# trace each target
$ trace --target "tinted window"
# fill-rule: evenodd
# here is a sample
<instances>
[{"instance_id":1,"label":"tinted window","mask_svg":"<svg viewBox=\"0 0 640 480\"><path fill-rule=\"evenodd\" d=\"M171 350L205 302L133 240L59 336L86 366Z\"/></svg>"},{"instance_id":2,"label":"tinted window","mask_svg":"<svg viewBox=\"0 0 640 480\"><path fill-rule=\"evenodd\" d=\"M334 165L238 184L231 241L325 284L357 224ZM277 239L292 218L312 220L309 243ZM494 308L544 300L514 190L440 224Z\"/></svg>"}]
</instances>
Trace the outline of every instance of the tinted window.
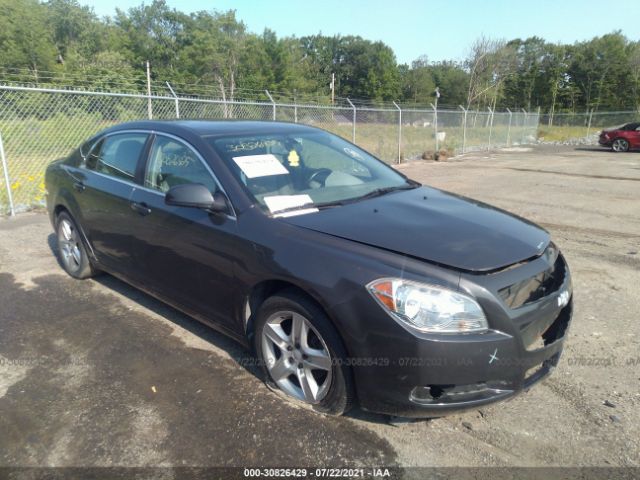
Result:
<instances>
[{"instance_id":1,"label":"tinted window","mask_svg":"<svg viewBox=\"0 0 640 480\"><path fill-rule=\"evenodd\" d=\"M148 135L140 133L127 133L108 136L97 143L86 158L85 167L107 175L132 181L135 179L135 174L137 163L143 151Z\"/></svg>"},{"instance_id":2,"label":"tinted window","mask_svg":"<svg viewBox=\"0 0 640 480\"><path fill-rule=\"evenodd\" d=\"M201 160L191 148L182 142L166 137L158 136L153 143L145 176L145 186L164 192L177 185L185 184L198 183L205 185L212 193L218 188L215 181Z\"/></svg>"}]
</instances>

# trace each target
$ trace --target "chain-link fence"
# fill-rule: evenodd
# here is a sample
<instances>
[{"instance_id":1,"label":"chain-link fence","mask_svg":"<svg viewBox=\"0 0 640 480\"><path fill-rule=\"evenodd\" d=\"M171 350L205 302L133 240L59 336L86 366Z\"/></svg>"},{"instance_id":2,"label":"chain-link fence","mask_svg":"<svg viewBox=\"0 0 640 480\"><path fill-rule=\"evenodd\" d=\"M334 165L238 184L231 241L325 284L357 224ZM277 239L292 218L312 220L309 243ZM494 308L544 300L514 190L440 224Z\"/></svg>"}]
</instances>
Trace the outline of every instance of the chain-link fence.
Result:
<instances>
[{"instance_id":1,"label":"chain-link fence","mask_svg":"<svg viewBox=\"0 0 640 480\"><path fill-rule=\"evenodd\" d=\"M446 110L397 106L380 108L368 106L341 106L298 104L282 104L272 101L227 101L204 98L97 92L0 85L0 137L4 146L0 151L0 214L23 211L43 204L45 189L43 175L46 165L53 160L66 156L84 140L103 129L125 121L150 118L159 119L242 119L286 121L317 126L350 140L389 163L432 157L435 152L444 150L449 154L487 148L533 142L536 137L538 114L525 112L499 113L490 111Z\"/></svg>"}]
</instances>

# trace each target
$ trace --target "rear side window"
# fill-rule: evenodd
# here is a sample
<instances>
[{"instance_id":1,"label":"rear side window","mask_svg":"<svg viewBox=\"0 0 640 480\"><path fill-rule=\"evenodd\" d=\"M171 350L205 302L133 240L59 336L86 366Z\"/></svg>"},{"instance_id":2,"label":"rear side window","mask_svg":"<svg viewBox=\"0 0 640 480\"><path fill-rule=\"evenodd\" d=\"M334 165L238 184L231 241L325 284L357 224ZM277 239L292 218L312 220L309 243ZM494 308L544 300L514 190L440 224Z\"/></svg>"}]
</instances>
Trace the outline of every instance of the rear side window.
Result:
<instances>
[{"instance_id":1,"label":"rear side window","mask_svg":"<svg viewBox=\"0 0 640 480\"><path fill-rule=\"evenodd\" d=\"M124 133L120 134L111 135L99 141L90 152L86 159L85 165L88 169L114 177L134 181L137 165L149 135L142 133Z\"/></svg>"}]
</instances>

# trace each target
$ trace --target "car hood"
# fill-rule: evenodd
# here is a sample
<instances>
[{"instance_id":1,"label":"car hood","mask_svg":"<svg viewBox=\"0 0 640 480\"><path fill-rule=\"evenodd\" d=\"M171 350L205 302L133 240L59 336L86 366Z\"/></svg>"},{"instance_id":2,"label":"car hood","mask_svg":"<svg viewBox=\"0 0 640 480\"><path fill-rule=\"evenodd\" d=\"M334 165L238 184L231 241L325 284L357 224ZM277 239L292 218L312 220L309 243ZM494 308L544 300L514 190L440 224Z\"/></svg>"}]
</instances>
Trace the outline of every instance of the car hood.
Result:
<instances>
[{"instance_id":1,"label":"car hood","mask_svg":"<svg viewBox=\"0 0 640 480\"><path fill-rule=\"evenodd\" d=\"M514 215L486 204L429 187L422 187L410 190L397 191L382 196L302 215L285 217L278 219L290 224L346 239L381 248L461 270L477 272L496 270L539 255L544 251L550 240L548 232L534 224Z\"/></svg>"}]
</instances>

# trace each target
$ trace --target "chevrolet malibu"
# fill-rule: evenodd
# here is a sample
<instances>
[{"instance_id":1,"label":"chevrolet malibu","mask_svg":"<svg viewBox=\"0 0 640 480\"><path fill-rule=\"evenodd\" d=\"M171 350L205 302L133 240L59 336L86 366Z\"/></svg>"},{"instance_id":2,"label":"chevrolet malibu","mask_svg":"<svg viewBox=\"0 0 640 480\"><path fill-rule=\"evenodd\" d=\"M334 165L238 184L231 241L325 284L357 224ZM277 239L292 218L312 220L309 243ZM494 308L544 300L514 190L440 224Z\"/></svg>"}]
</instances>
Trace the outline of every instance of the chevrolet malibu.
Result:
<instances>
[{"instance_id":1,"label":"chevrolet malibu","mask_svg":"<svg viewBox=\"0 0 640 480\"><path fill-rule=\"evenodd\" d=\"M70 276L83 280L104 270L233 338L254 351L269 386L324 413L343 414L356 402L365 410L407 417L435 417L512 397L546 376L558 364L572 311L572 289L568 265L544 228L489 205L416 183L353 144L317 128L287 123L234 121L142 121L111 127L88 140L67 158L51 163L46 172L47 206L56 234L60 262Z\"/></svg>"}]
</instances>

